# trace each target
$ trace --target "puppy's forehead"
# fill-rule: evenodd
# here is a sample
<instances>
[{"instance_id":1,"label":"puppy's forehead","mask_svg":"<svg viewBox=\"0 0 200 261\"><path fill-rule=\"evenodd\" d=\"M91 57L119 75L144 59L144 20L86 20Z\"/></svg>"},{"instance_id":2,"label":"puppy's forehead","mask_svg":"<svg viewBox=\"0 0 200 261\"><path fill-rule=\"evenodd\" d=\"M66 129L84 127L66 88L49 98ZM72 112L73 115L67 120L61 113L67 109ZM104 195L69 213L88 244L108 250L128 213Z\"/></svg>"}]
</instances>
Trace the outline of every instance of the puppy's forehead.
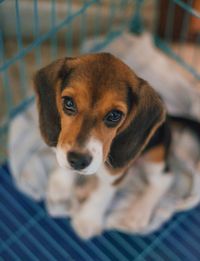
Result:
<instances>
[{"instance_id":1,"label":"puppy's forehead","mask_svg":"<svg viewBox=\"0 0 200 261\"><path fill-rule=\"evenodd\" d=\"M69 82L76 81L85 82L89 87L99 86L107 88L112 88L117 85L114 84L127 81L131 78L134 79L136 78L132 70L128 66L118 59L112 55L107 53L99 53L95 54L89 54L68 60L66 60L66 67L64 68L65 72L63 70L63 75L69 78Z\"/></svg>"},{"instance_id":2,"label":"puppy's forehead","mask_svg":"<svg viewBox=\"0 0 200 261\"><path fill-rule=\"evenodd\" d=\"M113 92L113 97L114 99L116 94L117 96L124 100L127 93L128 86L130 85L129 82L136 82L137 78L133 72L128 66L118 59L112 55L107 53L99 53L95 54L90 54L81 56L77 58L71 59L66 61L65 73L63 70L63 75L67 75L63 79L61 85L61 92L69 86L77 90L85 90L89 91L90 95L90 99L95 103L100 99L107 93Z\"/></svg>"}]
</instances>

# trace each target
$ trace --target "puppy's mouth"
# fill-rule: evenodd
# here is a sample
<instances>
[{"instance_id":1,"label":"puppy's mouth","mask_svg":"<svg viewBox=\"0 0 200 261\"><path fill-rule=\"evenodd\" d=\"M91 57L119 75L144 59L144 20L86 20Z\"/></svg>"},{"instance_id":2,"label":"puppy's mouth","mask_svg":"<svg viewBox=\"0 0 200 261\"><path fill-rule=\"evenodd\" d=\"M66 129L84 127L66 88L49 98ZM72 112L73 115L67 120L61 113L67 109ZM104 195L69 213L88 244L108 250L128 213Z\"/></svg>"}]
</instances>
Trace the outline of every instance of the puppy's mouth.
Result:
<instances>
[{"instance_id":1,"label":"puppy's mouth","mask_svg":"<svg viewBox=\"0 0 200 261\"><path fill-rule=\"evenodd\" d=\"M57 146L56 151L56 155L58 163L61 168L67 168L71 172L78 173L84 175L91 175L97 173L99 169L103 162L103 150L102 146L100 142L96 140L90 140L87 145L85 151L87 152L81 152L70 148L64 149L61 147Z\"/></svg>"}]
</instances>

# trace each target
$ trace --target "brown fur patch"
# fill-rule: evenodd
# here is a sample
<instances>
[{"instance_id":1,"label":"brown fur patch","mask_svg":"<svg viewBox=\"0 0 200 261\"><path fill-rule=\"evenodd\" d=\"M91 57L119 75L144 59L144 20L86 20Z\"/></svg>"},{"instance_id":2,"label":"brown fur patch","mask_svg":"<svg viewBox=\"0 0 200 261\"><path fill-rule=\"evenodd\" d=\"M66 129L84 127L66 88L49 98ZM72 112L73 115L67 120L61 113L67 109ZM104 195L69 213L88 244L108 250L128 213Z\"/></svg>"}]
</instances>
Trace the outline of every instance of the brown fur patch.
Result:
<instances>
[{"instance_id":1,"label":"brown fur patch","mask_svg":"<svg viewBox=\"0 0 200 261\"><path fill-rule=\"evenodd\" d=\"M166 153L165 147L164 145L160 145L158 146L157 146L153 148L148 151L143 155L144 159L147 159L145 160L153 162L157 163L165 161L165 157Z\"/></svg>"},{"instance_id":2,"label":"brown fur patch","mask_svg":"<svg viewBox=\"0 0 200 261\"><path fill-rule=\"evenodd\" d=\"M121 185L127 175L128 171L125 171L123 174L112 183L113 186L117 186Z\"/></svg>"}]
</instances>

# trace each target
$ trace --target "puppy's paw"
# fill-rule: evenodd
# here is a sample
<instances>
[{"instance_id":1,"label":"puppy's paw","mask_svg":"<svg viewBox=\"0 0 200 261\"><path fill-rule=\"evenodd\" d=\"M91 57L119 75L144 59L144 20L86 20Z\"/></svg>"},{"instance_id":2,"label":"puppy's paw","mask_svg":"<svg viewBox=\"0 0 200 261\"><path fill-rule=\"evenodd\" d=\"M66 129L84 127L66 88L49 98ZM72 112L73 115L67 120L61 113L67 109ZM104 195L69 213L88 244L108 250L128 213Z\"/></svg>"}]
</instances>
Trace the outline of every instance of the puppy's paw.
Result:
<instances>
[{"instance_id":1,"label":"puppy's paw","mask_svg":"<svg viewBox=\"0 0 200 261\"><path fill-rule=\"evenodd\" d=\"M101 234L102 230L102 218L97 214L99 213L94 213L88 212L82 209L82 210L77 213L72 220L72 225L74 229L79 236L84 239L88 239L97 235Z\"/></svg>"},{"instance_id":2,"label":"puppy's paw","mask_svg":"<svg viewBox=\"0 0 200 261\"><path fill-rule=\"evenodd\" d=\"M152 212L153 208L148 206L145 202L138 199L131 205L131 207L124 208L119 210L115 212L109 216L108 217L106 221L106 228L111 229L116 229L133 233L138 233L140 232L148 226L152 215Z\"/></svg>"},{"instance_id":3,"label":"puppy's paw","mask_svg":"<svg viewBox=\"0 0 200 261\"><path fill-rule=\"evenodd\" d=\"M151 216L151 211L139 209L136 207L132 207L134 208L121 210L114 213L109 216L106 221L106 228L109 229L117 229L125 232L138 233L140 232L148 226Z\"/></svg>"},{"instance_id":4,"label":"puppy's paw","mask_svg":"<svg viewBox=\"0 0 200 261\"><path fill-rule=\"evenodd\" d=\"M140 232L148 226L149 224L152 213L152 211L151 210L147 208L148 209L141 209L141 207L138 209L137 207L133 207L133 209L131 211L130 215L126 218L125 222L128 228L132 231L138 233L136 232Z\"/></svg>"},{"instance_id":5,"label":"puppy's paw","mask_svg":"<svg viewBox=\"0 0 200 261\"><path fill-rule=\"evenodd\" d=\"M126 222L126 218L127 214L126 210L123 210L122 208L122 210L114 212L115 213L112 213L107 217L105 225L105 228L111 230L109 229L114 229L126 231L129 231L129 227L127 227Z\"/></svg>"}]
</instances>

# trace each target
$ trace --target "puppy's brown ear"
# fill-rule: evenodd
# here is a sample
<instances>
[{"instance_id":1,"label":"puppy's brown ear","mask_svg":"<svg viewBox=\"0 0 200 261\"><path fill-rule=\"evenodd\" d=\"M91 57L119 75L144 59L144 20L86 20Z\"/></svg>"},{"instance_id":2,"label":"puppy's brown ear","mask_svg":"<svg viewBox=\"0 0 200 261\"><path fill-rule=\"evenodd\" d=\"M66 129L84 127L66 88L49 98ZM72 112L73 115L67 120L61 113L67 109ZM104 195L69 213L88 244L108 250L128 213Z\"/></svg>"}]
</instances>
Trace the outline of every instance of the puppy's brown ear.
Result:
<instances>
[{"instance_id":1,"label":"puppy's brown ear","mask_svg":"<svg viewBox=\"0 0 200 261\"><path fill-rule=\"evenodd\" d=\"M109 161L113 168L122 168L128 164L132 163L140 154L145 147L152 136L158 127L164 122L166 113L164 106L155 91L151 88L147 82L141 79L138 79L139 84L138 89L133 91L133 86L129 85L128 89L128 93L127 102L129 108L129 112L126 120L125 121L126 126L114 139L112 143L110 152L108 157Z\"/></svg>"},{"instance_id":2,"label":"puppy's brown ear","mask_svg":"<svg viewBox=\"0 0 200 261\"><path fill-rule=\"evenodd\" d=\"M57 85L59 78L63 78L67 77L66 58L60 59L52 63L36 72L33 79L34 85L34 89L36 93L36 99L38 107L39 117L39 123L41 134L44 140L48 146L56 146L58 139L61 127L60 122L60 118L56 104L56 91Z\"/></svg>"}]
</instances>

